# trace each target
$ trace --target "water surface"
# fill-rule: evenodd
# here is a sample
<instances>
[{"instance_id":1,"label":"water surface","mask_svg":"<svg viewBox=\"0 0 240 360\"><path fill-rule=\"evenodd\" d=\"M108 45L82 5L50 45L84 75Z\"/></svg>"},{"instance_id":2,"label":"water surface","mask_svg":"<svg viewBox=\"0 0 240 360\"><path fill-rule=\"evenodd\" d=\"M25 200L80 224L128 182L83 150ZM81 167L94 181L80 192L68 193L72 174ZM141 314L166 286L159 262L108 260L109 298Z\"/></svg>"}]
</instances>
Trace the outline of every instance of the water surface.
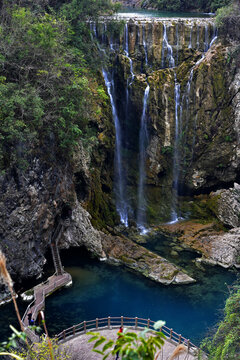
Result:
<instances>
[{"instance_id":1,"label":"water surface","mask_svg":"<svg viewBox=\"0 0 240 360\"><path fill-rule=\"evenodd\" d=\"M150 19L159 18L207 18L212 16L213 14L202 13L190 12L171 12L167 11L149 10L144 9L124 8L126 9L121 9L117 14L118 17L127 19L132 18L137 18L140 20L146 18L152 18Z\"/></svg>"},{"instance_id":2,"label":"water surface","mask_svg":"<svg viewBox=\"0 0 240 360\"><path fill-rule=\"evenodd\" d=\"M84 250L81 254L78 250L70 251L64 260L66 265L65 269L70 272L73 278L73 284L71 288L62 290L57 294L48 298L46 304L46 315L50 332L54 334L66 328L85 320L109 316L124 316L148 318L155 320L165 320L167 326L198 344L208 331L218 320L228 293L226 284L231 284L234 279L234 274L219 267L206 267L199 278L199 282L193 285L175 286L165 286L161 285L118 267L108 265L87 257Z\"/></svg>"},{"instance_id":3,"label":"water surface","mask_svg":"<svg viewBox=\"0 0 240 360\"><path fill-rule=\"evenodd\" d=\"M218 267L206 267L200 274L198 283L192 285L176 286L164 286L127 271L121 267L112 266L91 258L84 249L74 249L60 252L67 272L71 273L73 280L72 287L62 289L46 299L46 307L45 312L47 325L51 336L68 327L86 320L109 316L135 316L157 320L161 319L166 321L166 325L182 335L198 345L200 341L208 331L222 316L222 310L228 293L226 284L231 284L235 277L232 272ZM0 307L0 340L4 340L9 332L8 323L16 325L16 321L12 303ZM183 256L186 262L190 263L196 257L191 253L186 252ZM27 305L19 300L20 310L23 315Z\"/></svg>"}]
</instances>

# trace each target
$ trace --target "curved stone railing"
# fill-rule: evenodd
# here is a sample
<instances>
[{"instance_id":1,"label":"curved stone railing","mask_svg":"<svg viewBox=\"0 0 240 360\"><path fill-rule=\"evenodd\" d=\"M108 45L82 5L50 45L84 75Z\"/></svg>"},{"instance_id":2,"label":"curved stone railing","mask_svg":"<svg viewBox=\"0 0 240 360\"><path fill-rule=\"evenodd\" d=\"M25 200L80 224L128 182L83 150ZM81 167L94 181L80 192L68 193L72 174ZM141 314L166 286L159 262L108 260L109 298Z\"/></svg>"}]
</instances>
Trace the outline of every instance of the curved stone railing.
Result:
<instances>
[{"instance_id":1,"label":"curved stone railing","mask_svg":"<svg viewBox=\"0 0 240 360\"><path fill-rule=\"evenodd\" d=\"M89 331L93 331L98 330L119 328L120 326L124 326L128 328L136 330L140 330L147 327L153 331L155 331L153 326L155 322L149 319L145 319L136 317L127 317L123 316L119 317L109 317L103 318L97 318L94 320L84 321L65 330L55 336L55 338L59 343L63 343L73 338L73 337L85 334ZM165 326L160 329L166 337L166 340L177 346L179 344L184 344L188 348L188 352L193 355L197 355L200 354L201 349L192 343L191 343L189 339L184 338L182 335L175 332L171 329Z\"/></svg>"}]
</instances>

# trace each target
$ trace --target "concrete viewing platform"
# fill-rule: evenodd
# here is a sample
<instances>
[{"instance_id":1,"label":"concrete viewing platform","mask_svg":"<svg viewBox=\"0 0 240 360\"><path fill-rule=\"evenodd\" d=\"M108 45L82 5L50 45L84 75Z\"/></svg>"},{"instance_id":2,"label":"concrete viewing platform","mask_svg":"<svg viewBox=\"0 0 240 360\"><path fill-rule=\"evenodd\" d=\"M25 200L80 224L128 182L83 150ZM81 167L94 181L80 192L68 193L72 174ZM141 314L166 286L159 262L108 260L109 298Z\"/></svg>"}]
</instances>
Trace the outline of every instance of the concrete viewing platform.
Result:
<instances>
[{"instance_id":1,"label":"concrete viewing platform","mask_svg":"<svg viewBox=\"0 0 240 360\"><path fill-rule=\"evenodd\" d=\"M102 360L102 355L92 351L93 346L95 342L88 343L88 341L92 336L84 334L74 337L73 339L69 340L64 343L64 347L68 348L73 357L79 360ZM164 344L156 360L170 360L171 356L176 348L177 345L169 340L166 339ZM117 333L118 329L111 329L113 330L105 329L99 329L100 333L108 339L117 340ZM198 359L197 354L195 355L189 353L186 346L186 351L173 358L179 360L193 360ZM107 358L110 360L115 360L115 356L111 355ZM129 329L129 331L140 332L135 330ZM102 346L101 346L96 349L102 350Z\"/></svg>"},{"instance_id":2,"label":"concrete viewing platform","mask_svg":"<svg viewBox=\"0 0 240 360\"><path fill-rule=\"evenodd\" d=\"M154 333L154 321L148 319L144 319L136 317L127 317L123 316L119 317L110 317L110 316L103 318L97 318L93 320L84 321L65 330L55 336L55 338L61 346L66 347L73 356L79 360L101 360L103 356L92 351L94 342L89 343L88 341L92 336L87 334L89 331L94 332L99 332L108 339L115 340L117 339L119 327L121 326L128 329L128 331L137 333L147 328L150 330L149 334ZM200 353L204 359L208 357L196 346L187 339L164 325L161 327L160 331L165 335L164 344L156 359L157 360L197 360ZM172 356L177 349L181 350L176 356ZM111 355L107 358L112 360L116 358ZM104 344L96 349L101 350Z\"/></svg>"}]
</instances>

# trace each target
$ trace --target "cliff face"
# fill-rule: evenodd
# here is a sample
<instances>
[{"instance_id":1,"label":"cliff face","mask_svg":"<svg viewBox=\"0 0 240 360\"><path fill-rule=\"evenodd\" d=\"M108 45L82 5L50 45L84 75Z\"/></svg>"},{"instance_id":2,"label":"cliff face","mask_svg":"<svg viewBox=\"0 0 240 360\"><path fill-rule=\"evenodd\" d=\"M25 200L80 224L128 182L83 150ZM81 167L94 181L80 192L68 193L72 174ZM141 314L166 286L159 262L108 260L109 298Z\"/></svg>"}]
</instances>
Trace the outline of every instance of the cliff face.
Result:
<instances>
[{"instance_id":1,"label":"cliff face","mask_svg":"<svg viewBox=\"0 0 240 360\"><path fill-rule=\"evenodd\" d=\"M172 209L172 186L176 188L178 195L208 193L214 189L227 188L238 180L240 160L239 147L239 76L237 64L238 59L235 55L237 44L225 40L217 31L211 19L163 20L129 20L122 37L113 39L105 39L105 45L115 48L113 59L115 74L115 86L118 90L116 96L120 117L124 123L124 108L128 107L128 118L124 126L124 151L131 153L128 160L125 156L125 166L128 167L127 180L134 203L134 187L138 180L139 175L137 166L139 146L140 121L143 109L143 96L148 83L150 87L146 123L148 135L145 164L147 209L149 221L156 219L169 220ZM100 40L102 28L100 23L97 34ZM131 72L134 72L134 79L129 87ZM126 91L128 87L128 100L126 100Z\"/></svg>"},{"instance_id":2,"label":"cliff face","mask_svg":"<svg viewBox=\"0 0 240 360\"><path fill-rule=\"evenodd\" d=\"M96 135L87 141L80 142L71 163L58 158L56 154L52 154L51 159L46 159L44 152L40 149L36 149L34 158L29 160L29 165L26 171L21 170L13 166L6 170L5 174L0 177L0 246L7 259L7 266L14 281L18 283L25 279L41 277L43 266L46 262L45 255L50 243L51 237L59 221L67 221L68 225L66 229L60 247L79 246L83 245L90 251L99 257L105 256L101 242L101 233L93 228L90 215L86 208L94 208L92 220L98 223L98 227L103 227L104 223L113 224L115 211L112 204L112 179L114 136L113 126L111 122L111 113L108 103L102 113L102 119L95 123L94 128Z\"/></svg>"},{"instance_id":3,"label":"cliff face","mask_svg":"<svg viewBox=\"0 0 240 360\"><path fill-rule=\"evenodd\" d=\"M136 187L139 181L139 142L145 92L148 83L150 89L147 101L146 120L147 136L145 166L145 190L147 218L149 223L169 219L176 200L173 189L180 195L203 193L229 186L239 179L240 152L239 148L240 110L240 82L238 46L232 39L219 40L212 20L180 20L129 22L125 27L125 34L113 38L105 33L107 24L98 24L97 36L110 51L113 68L113 80L116 88L115 99L121 124L124 129L122 153L127 186L126 191L131 208L132 219L136 219L135 212L137 205ZM61 248L83 245L100 258L106 256L106 249L117 262L124 263L124 246L128 247L125 240L116 245L123 253L116 255L116 251L111 246L116 240L93 228L105 228L113 225L119 220L115 209L113 189L115 141L110 102L103 105L105 115L91 126L95 129L93 138L79 144L72 163L48 161L40 151L29 162L29 169L23 173L13 166L0 179L0 216L1 220L0 231L1 247L8 259L8 267L15 281L40 276L45 259L44 255L55 228L60 220L68 220L68 225L60 244ZM219 205L216 214L222 222L230 226L239 226L237 189L230 191L235 200L236 208L233 215L228 191L215 194ZM128 262L136 268L134 255ZM219 246L217 260L221 259ZM235 263L238 256L238 249L235 255ZM215 244L219 244L219 239L215 238ZM234 239L232 248L236 249Z\"/></svg>"}]
</instances>

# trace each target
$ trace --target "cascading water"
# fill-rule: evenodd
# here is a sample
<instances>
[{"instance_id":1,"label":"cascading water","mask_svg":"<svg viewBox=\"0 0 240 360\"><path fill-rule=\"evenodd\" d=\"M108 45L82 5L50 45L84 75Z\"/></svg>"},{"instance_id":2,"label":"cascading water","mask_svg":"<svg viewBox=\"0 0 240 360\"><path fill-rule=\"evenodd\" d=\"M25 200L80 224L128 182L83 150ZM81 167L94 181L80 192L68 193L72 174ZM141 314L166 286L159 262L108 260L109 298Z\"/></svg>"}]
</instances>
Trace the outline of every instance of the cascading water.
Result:
<instances>
[{"instance_id":1,"label":"cascading water","mask_svg":"<svg viewBox=\"0 0 240 360\"><path fill-rule=\"evenodd\" d=\"M211 48L211 47L215 41L216 41L218 36L218 32L216 27L214 24L213 33L212 39L209 45L209 48Z\"/></svg>"},{"instance_id":2,"label":"cascading water","mask_svg":"<svg viewBox=\"0 0 240 360\"><path fill-rule=\"evenodd\" d=\"M143 39L143 44L145 56L145 65L148 66L148 53L146 39L146 30L144 24L143 25L142 29Z\"/></svg>"},{"instance_id":3,"label":"cascading water","mask_svg":"<svg viewBox=\"0 0 240 360\"><path fill-rule=\"evenodd\" d=\"M199 25L197 25L197 36L196 45L197 51L199 48L199 44L200 46L199 39L199 34L200 30L199 29Z\"/></svg>"},{"instance_id":4,"label":"cascading water","mask_svg":"<svg viewBox=\"0 0 240 360\"><path fill-rule=\"evenodd\" d=\"M205 25L205 32L204 47L204 52L207 52L209 48L209 42L208 29L208 25Z\"/></svg>"},{"instance_id":5,"label":"cascading water","mask_svg":"<svg viewBox=\"0 0 240 360\"><path fill-rule=\"evenodd\" d=\"M180 85L177 81L176 74L175 76L174 98L175 102L175 131L174 148L173 169L173 185L172 202L171 223L174 223L178 221L177 199L178 186L179 172L179 159L179 118L180 96Z\"/></svg>"},{"instance_id":6,"label":"cascading water","mask_svg":"<svg viewBox=\"0 0 240 360\"><path fill-rule=\"evenodd\" d=\"M178 66L178 59L179 45L179 26L177 23L176 30L176 51L177 49L176 58L176 62Z\"/></svg>"},{"instance_id":7,"label":"cascading water","mask_svg":"<svg viewBox=\"0 0 240 360\"><path fill-rule=\"evenodd\" d=\"M131 85L133 81L135 76L133 70L133 62L129 55L129 51L128 34L128 25L126 22L124 29L124 48L125 56L128 58L130 66L131 80L129 84L127 85Z\"/></svg>"},{"instance_id":8,"label":"cascading water","mask_svg":"<svg viewBox=\"0 0 240 360\"><path fill-rule=\"evenodd\" d=\"M151 53L151 28L147 28L148 44L149 48L147 47L145 22L136 26L137 33L131 44L131 55L129 55L129 27L126 23L124 29L123 53L128 61L128 76L124 75L125 81L120 81L121 94L113 80L118 78L116 73L103 72L112 107L113 116L116 132L115 159L115 179L116 207L122 223L128 226L129 218L134 218L134 212L130 207L137 201L136 220L137 226L142 234L147 231L146 210L147 206L146 197L152 197L151 189L145 188L146 172L146 151L148 144L147 121L147 103L150 89L148 84L144 92L139 137L135 136L132 121L137 103L135 98L138 81L143 79L137 76L146 71L144 65L148 66L149 61L148 57ZM173 48L168 41L168 34L169 26L167 21L163 21L163 35L160 62L162 68L174 68L179 62L180 55L179 51L183 44L193 51L197 49L204 50L202 56L190 70L188 79L184 86L180 85L181 81L178 73L178 80L175 72L174 96L175 104L175 128L173 162L173 186L172 197L169 201L171 205L171 222L176 222L181 218L178 196L181 191L182 177L186 168L193 157L195 142L195 133L198 117L193 111L193 98L194 92L192 88L194 70L206 56L206 52L218 38L216 29L206 25L204 30L203 24L187 24L188 30L184 39L177 23L174 41L175 52L173 57ZM105 52L106 46L110 46L108 50L115 51L116 55L121 43L121 38L117 44L113 45L113 38L107 32L106 25L97 28L93 22L90 26L93 35L98 36L98 40L105 43L100 52ZM139 173L137 194L137 199L129 199L126 195L126 184L131 189L135 173L136 159L135 154L139 159L138 169ZM136 72L136 85L134 81L133 93L131 86L135 77L133 70L133 59ZM189 138L189 127L192 126L193 138ZM133 154L133 158L129 159L129 154ZM111 56L114 61L119 58ZM166 111L169 117L169 107ZM139 56L141 50L143 56ZM201 48L204 42L204 49ZM137 147L137 138L139 142Z\"/></svg>"},{"instance_id":9,"label":"cascading water","mask_svg":"<svg viewBox=\"0 0 240 360\"><path fill-rule=\"evenodd\" d=\"M175 66L175 61L173 55L173 51L172 46L168 43L167 30L166 24L164 24L163 40L162 49L162 68L166 67L165 66L165 62L164 58L165 54L165 49L167 49L167 53L168 67L170 67L170 68Z\"/></svg>"},{"instance_id":10,"label":"cascading water","mask_svg":"<svg viewBox=\"0 0 240 360\"><path fill-rule=\"evenodd\" d=\"M121 223L128 227L128 216L127 203L125 197L125 185L123 176L122 153L121 155L122 147L122 139L121 128L117 113L113 95L114 82L113 81L113 76L110 77L108 73L103 69L102 71L105 82L111 103L113 119L114 121L116 137L115 142L115 159L114 157L115 165L115 183L116 203L116 207L120 217Z\"/></svg>"},{"instance_id":11,"label":"cascading water","mask_svg":"<svg viewBox=\"0 0 240 360\"><path fill-rule=\"evenodd\" d=\"M193 27L191 25L190 36L188 48L190 48L188 49L192 48L192 31Z\"/></svg>"},{"instance_id":12,"label":"cascading water","mask_svg":"<svg viewBox=\"0 0 240 360\"><path fill-rule=\"evenodd\" d=\"M137 220L137 225L142 235L147 232L146 225L146 203L144 191L144 185L146 174L145 170L146 154L147 143L148 139L147 126L147 105L149 94L150 88L148 84L144 92L143 103L143 109L141 119L139 138L139 172L138 193L138 197Z\"/></svg>"}]
</instances>

